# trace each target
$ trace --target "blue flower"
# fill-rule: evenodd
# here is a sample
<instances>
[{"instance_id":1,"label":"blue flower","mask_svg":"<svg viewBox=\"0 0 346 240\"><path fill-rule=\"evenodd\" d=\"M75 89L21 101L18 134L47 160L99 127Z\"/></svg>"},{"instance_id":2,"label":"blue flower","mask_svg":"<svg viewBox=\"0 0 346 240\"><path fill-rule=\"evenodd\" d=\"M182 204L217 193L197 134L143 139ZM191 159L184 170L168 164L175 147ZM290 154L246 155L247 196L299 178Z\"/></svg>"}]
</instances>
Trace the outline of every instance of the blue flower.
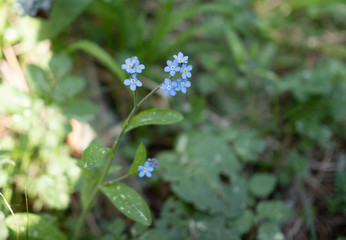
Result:
<instances>
[{"instance_id":1,"label":"blue flower","mask_svg":"<svg viewBox=\"0 0 346 240\"><path fill-rule=\"evenodd\" d=\"M124 80L124 84L131 87L129 88L133 91L137 90L136 89L136 87L140 87L142 86L142 82L137 79L137 74L133 74L129 79Z\"/></svg>"},{"instance_id":2,"label":"blue flower","mask_svg":"<svg viewBox=\"0 0 346 240\"><path fill-rule=\"evenodd\" d=\"M152 175L151 171L152 172L154 171L154 167L150 165L150 164L147 160L144 165L145 166L138 166L138 170L140 171L139 173L139 177L143 177L145 175L150 178Z\"/></svg>"},{"instance_id":3,"label":"blue flower","mask_svg":"<svg viewBox=\"0 0 346 240\"><path fill-rule=\"evenodd\" d=\"M150 164L150 167L151 165L154 169L157 168L158 164L158 162L156 158L151 158L153 159L149 158L148 157L147 162L151 163Z\"/></svg>"},{"instance_id":4,"label":"blue flower","mask_svg":"<svg viewBox=\"0 0 346 240\"><path fill-rule=\"evenodd\" d=\"M137 62L136 60L133 66L133 73L141 73L144 68L145 70L145 65L141 64L140 63L138 59Z\"/></svg>"},{"instance_id":5,"label":"blue flower","mask_svg":"<svg viewBox=\"0 0 346 240\"><path fill-rule=\"evenodd\" d=\"M192 69L192 65L183 64L181 68L180 67L180 71L182 74L182 78L189 78L191 77L191 73L190 72Z\"/></svg>"},{"instance_id":6,"label":"blue flower","mask_svg":"<svg viewBox=\"0 0 346 240\"><path fill-rule=\"evenodd\" d=\"M138 64L139 62L137 57L131 57L133 58L128 58L125 60L125 64L122 65L122 69L125 69L127 72L132 74L133 72L134 74L134 67L138 60Z\"/></svg>"},{"instance_id":7,"label":"blue flower","mask_svg":"<svg viewBox=\"0 0 346 240\"><path fill-rule=\"evenodd\" d=\"M164 69L165 72L169 72L171 76L174 76L176 72L178 72L180 69L179 65L178 67L178 63L177 61L173 61L173 62L169 60L167 60L167 65Z\"/></svg>"},{"instance_id":8,"label":"blue flower","mask_svg":"<svg viewBox=\"0 0 346 240\"><path fill-rule=\"evenodd\" d=\"M185 95L186 91L186 88L189 88L191 86L191 82L186 79L180 79L182 78L178 79L177 80L177 87L175 89L176 91L180 91L184 93Z\"/></svg>"},{"instance_id":9,"label":"blue flower","mask_svg":"<svg viewBox=\"0 0 346 240\"><path fill-rule=\"evenodd\" d=\"M188 56L184 56L183 53L179 52L178 55L173 55L174 59L179 63L187 63L188 61Z\"/></svg>"},{"instance_id":10,"label":"blue flower","mask_svg":"<svg viewBox=\"0 0 346 240\"><path fill-rule=\"evenodd\" d=\"M175 96L176 95L176 91L175 88L177 87L177 83L173 81L173 82L168 78L166 78L164 82L161 86L160 88L165 91L166 96L171 95L171 96Z\"/></svg>"}]
</instances>

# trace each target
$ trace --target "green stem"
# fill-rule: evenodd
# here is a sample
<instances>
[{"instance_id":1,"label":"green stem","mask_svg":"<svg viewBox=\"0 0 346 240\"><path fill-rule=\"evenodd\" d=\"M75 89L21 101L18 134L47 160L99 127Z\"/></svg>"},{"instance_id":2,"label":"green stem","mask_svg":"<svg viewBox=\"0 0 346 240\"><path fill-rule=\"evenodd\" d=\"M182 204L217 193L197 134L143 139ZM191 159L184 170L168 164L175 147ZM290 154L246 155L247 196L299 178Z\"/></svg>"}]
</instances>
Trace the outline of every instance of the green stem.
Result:
<instances>
[{"instance_id":1,"label":"green stem","mask_svg":"<svg viewBox=\"0 0 346 240\"><path fill-rule=\"evenodd\" d=\"M99 188L103 183L106 177L107 176L116 152L120 142L131 119L139 107L160 88L160 85L154 89L149 93L138 103L137 104L137 99L136 92L134 92L134 105L123 126L120 133L116 139L113 146L108 158L106 165L95 186L91 193L79 219L73 235L73 240L77 240L79 236L85 221L88 212L91 208L92 207L95 200L96 200L99 189ZM118 181L123 179L129 175L126 175L122 177Z\"/></svg>"},{"instance_id":2,"label":"green stem","mask_svg":"<svg viewBox=\"0 0 346 240\"><path fill-rule=\"evenodd\" d=\"M137 104L137 108L149 98L160 89L161 84L154 89L147 95Z\"/></svg>"},{"instance_id":3,"label":"green stem","mask_svg":"<svg viewBox=\"0 0 346 240\"><path fill-rule=\"evenodd\" d=\"M131 175L127 174L122 176L117 178L105 183L107 185L109 185L122 180L130 176Z\"/></svg>"}]
</instances>

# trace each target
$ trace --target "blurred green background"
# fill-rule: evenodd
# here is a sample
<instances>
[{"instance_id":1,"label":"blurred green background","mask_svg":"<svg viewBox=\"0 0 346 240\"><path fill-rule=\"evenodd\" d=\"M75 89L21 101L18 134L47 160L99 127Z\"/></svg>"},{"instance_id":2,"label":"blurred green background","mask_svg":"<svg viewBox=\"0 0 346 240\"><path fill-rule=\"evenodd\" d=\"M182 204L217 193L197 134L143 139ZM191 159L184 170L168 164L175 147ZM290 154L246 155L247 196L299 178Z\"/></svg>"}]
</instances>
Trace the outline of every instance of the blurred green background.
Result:
<instances>
[{"instance_id":1,"label":"blurred green background","mask_svg":"<svg viewBox=\"0 0 346 240\"><path fill-rule=\"evenodd\" d=\"M182 113L185 120L169 127L151 126L138 128L125 136L115 161L123 166L123 173L130 166L138 145L143 142L148 150L148 156L158 158L159 166L151 180L131 178L125 181L143 195L150 207L154 218L152 226L146 227L127 219L102 195L89 215L82 239L172 239L177 240L186 239L256 239L265 240L296 239L346 239L346 20L346 3L340 0L220 0L216 1L128 0L55 0L51 10L45 8L53 1L28 1L0 0L0 170L0 191L20 220L26 213L26 206L37 218L31 227L29 239L69 239L80 212L80 202L88 196L79 164L82 152L95 137L105 146L111 146L123 120L131 110L132 94L122 83L126 76L120 66L127 57L136 56L146 67L142 74L143 87L137 91L142 97L167 77L163 70L167 60L180 51L189 56L189 64L193 65L191 85L187 94L166 98L161 91L149 100L143 108L169 108ZM0 204L0 239L16 239L14 219L2 198ZM26 205L25 191L28 196Z\"/></svg>"}]
</instances>

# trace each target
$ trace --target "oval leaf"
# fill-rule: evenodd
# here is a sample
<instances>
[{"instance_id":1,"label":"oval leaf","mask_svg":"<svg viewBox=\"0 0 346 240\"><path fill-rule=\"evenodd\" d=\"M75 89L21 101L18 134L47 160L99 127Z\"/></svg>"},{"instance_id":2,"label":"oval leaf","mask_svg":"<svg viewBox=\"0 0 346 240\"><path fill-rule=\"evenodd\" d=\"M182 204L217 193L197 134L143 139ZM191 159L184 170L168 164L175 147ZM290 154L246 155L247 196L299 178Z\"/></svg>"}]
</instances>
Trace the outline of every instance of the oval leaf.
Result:
<instances>
[{"instance_id":1,"label":"oval leaf","mask_svg":"<svg viewBox=\"0 0 346 240\"><path fill-rule=\"evenodd\" d=\"M141 126L150 125L162 125L175 123L181 121L183 118L182 114L179 113L175 111L167 109L152 109L150 110L144 111L140 113L131 119L128 125L125 130L126 132L130 130Z\"/></svg>"},{"instance_id":2,"label":"oval leaf","mask_svg":"<svg viewBox=\"0 0 346 240\"><path fill-rule=\"evenodd\" d=\"M83 151L82 156L83 161L84 165L84 168L90 168L94 166L104 159L105 156L109 153L109 149L108 148L104 148L96 144L92 144L94 145L91 145Z\"/></svg>"},{"instance_id":3,"label":"oval leaf","mask_svg":"<svg viewBox=\"0 0 346 240\"><path fill-rule=\"evenodd\" d=\"M81 91L82 91L85 86L86 82L85 81L82 77L74 76L66 76L61 79L58 82L52 94L52 98L56 101L60 103L75 95Z\"/></svg>"},{"instance_id":4,"label":"oval leaf","mask_svg":"<svg viewBox=\"0 0 346 240\"><path fill-rule=\"evenodd\" d=\"M18 231L17 230L16 220L17 218L18 222L20 231L21 240L25 238L26 232L28 229L28 234L30 239L36 239L45 240L58 239L65 240L66 238L62 232L59 229L44 218L38 215L33 214L21 213L16 214L16 219L11 215L6 218L6 226L14 232ZM28 220L27 218L28 215Z\"/></svg>"},{"instance_id":5,"label":"oval leaf","mask_svg":"<svg viewBox=\"0 0 346 240\"><path fill-rule=\"evenodd\" d=\"M142 144L140 144L136 152L136 155L134 161L131 166L128 172L128 175L135 175L138 171L138 166L140 165L144 165L145 162L147 157L147 153L144 145Z\"/></svg>"},{"instance_id":6,"label":"oval leaf","mask_svg":"<svg viewBox=\"0 0 346 240\"><path fill-rule=\"evenodd\" d=\"M142 224L146 225L150 225L152 221L150 210L146 203L141 196L134 190L128 186L119 182L117 182L112 184L101 186L101 190L117 208L120 211L125 215L131 219Z\"/></svg>"},{"instance_id":7,"label":"oval leaf","mask_svg":"<svg viewBox=\"0 0 346 240\"><path fill-rule=\"evenodd\" d=\"M67 55L63 53L62 54L58 54L53 56L50 61L49 64L50 69L56 79L59 79L66 75L68 73L69 73L72 67L72 62L71 58Z\"/></svg>"},{"instance_id":8,"label":"oval leaf","mask_svg":"<svg viewBox=\"0 0 346 240\"><path fill-rule=\"evenodd\" d=\"M249 189L255 196L260 197L264 197L268 195L274 190L276 182L276 178L273 175L265 173L256 173L250 178L249 185Z\"/></svg>"}]
</instances>

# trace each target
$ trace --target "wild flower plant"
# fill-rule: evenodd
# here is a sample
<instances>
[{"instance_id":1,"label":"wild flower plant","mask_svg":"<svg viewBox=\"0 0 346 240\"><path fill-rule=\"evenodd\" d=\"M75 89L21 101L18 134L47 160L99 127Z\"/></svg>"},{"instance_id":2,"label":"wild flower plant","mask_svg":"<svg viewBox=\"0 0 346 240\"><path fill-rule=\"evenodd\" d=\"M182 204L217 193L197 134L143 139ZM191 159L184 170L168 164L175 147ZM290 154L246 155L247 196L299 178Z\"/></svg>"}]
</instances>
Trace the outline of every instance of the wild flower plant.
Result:
<instances>
[{"instance_id":1,"label":"wild flower plant","mask_svg":"<svg viewBox=\"0 0 346 240\"><path fill-rule=\"evenodd\" d=\"M96 181L92 179L92 186L87 198L83 204L83 210L74 232L73 239L78 239L83 227L88 212L93 206L100 189L121 212L133 220L141 223L147 225L151 224L151 216L150 211L147 205L140 195L134 190L120 181L131 176L137 175L141 178L145 176L150 178L155 169L159 166L157 158L147 158L146 150L143 144L139 146L132 164L128 172L123 176L107 182L105 180L109 173L117 150L120 142L124 134L134 128L146 125L159 124L173 124L183 119L180 113L167 109L155 109L145 110L135 115L140 106L149 98L160 89L164 90L166 96L175 96L177 92L185 93L192 83L188 80L191 76L192 65L188 65L188 57L180 52L174 56L174 61L168 60L164 71L171 75L139 101L137 99L137 88L144 86L139 79L139 75L145 68L144 64L141 64L137 57L127 58L121 68L129 74L129 78L124 80L124 85L129 86L131 91L133 91L134 101L132 110L122 125L121 131L114 143L112 149L107 148L94 144L85 149L82 156L84 162L83 167L89 169L98 164L108 155L108 159L105 165L102 165L101 173L96 176Z\"/></svg>"}]
</instances>

